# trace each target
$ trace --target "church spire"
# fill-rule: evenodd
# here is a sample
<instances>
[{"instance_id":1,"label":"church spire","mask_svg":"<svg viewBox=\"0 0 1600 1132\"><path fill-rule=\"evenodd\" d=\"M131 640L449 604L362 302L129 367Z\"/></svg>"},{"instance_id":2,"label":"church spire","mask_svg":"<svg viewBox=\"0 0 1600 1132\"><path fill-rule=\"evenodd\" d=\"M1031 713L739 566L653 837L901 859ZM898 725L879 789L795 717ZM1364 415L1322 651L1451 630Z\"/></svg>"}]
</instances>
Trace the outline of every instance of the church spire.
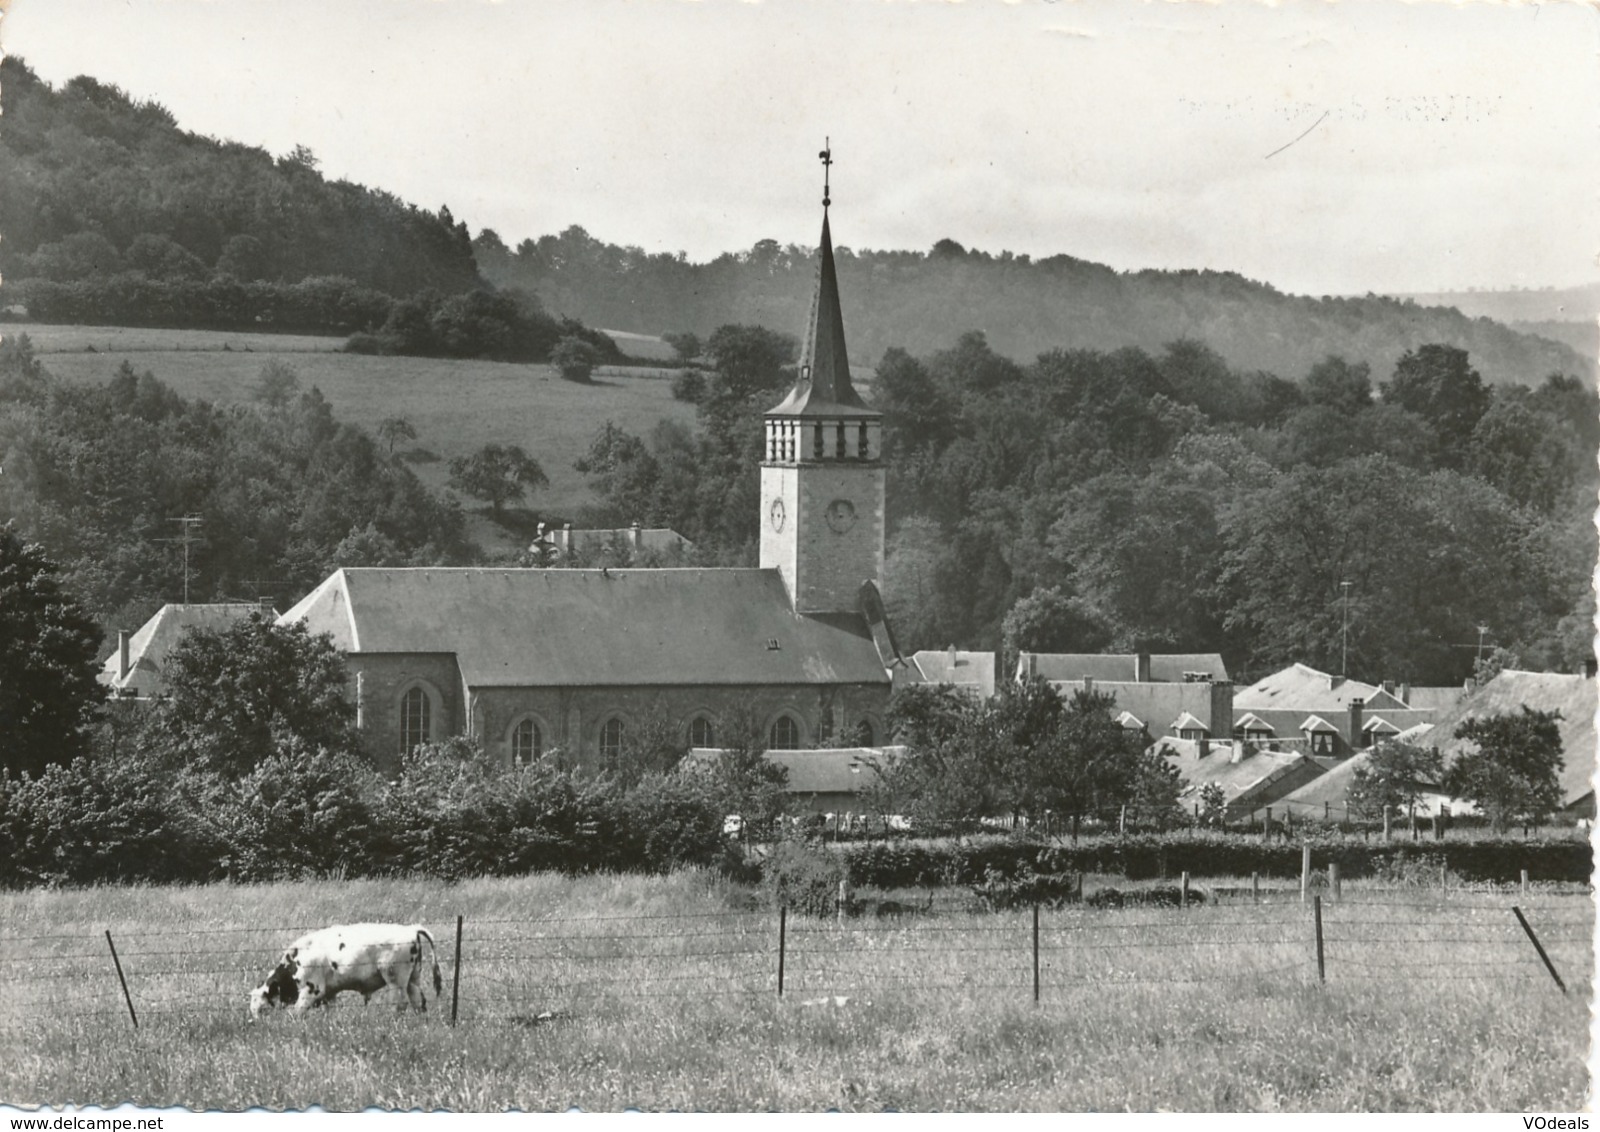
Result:
<instances>
[{"instance_id":1,"label":"church spire","mask_svg":"<svg viewBox=\"0 0 1600 1132\"><path fill-rule=\"evenodd\" d=\"M818 155L825 169L824 210L820 249L820 259L795 386L783 403L771 410L772 414L793 415L860 416L877 414L866 406L851 381L828 213L831 202L831 148L826 148Z\"/></svg>"}]
</instances>

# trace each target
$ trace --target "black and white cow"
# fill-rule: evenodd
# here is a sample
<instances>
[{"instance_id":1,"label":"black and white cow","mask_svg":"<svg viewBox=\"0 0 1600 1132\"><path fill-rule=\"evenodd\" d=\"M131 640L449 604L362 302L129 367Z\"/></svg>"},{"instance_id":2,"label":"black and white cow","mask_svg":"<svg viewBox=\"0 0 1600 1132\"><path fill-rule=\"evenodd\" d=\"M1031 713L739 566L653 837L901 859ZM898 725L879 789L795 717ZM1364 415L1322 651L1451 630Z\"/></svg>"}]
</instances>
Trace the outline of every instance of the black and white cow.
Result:
<instances>
[{"instance_id":1,"label":"black and white cow","mask_svg":"<svg viewBox=\"0 0 1600 1132\"><path fill-rule=\"evenodd\" d=\"M432 982L436 996L442 993L442 979L433 938L421 925L367 924L328 927L307 934L292 943L264 984L250 992L250 1010L252 1020L268 1007L293 1009L299 1013L326 1003L343 991L357 991L368 1002L372 994L388 986L404 992L405 1000L400 1007L426 1011L426 998L423 989L423 940L432 952Z\"/></svg>"}]
</instances>

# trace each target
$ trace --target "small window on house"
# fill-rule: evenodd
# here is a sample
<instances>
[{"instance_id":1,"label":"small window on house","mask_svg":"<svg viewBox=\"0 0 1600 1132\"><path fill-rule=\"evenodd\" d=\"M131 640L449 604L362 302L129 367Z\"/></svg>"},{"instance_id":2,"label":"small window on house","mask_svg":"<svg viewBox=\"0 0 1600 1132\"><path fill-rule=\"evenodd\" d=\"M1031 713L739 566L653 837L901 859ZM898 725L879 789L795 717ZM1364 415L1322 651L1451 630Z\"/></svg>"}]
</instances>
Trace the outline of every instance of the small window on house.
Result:
<instances>
[{"instance_id":1,"label":"small window on house","mask_svg":"<svg viewBox=\"0 0 1600 1132\"><path fill-rule=\"evenodd\" d=\"M1325 732L1316 732L1311 735L1313 753L1319 755L1333 755L1333 736Z\"/></svg>"},{"instance_id":2,"label":"small window on house","mask_svg":"<svg viewBox=\"0 0 1600 1132\"><path fill-rule=\"evenodd\" d=\"M523 768L531 765L543 755L542 731L532 719L524 719L518 723L512 734L512 762L514 767Z\"/></svg>"},{"instance_id":3,"label":"small window on house","mask_svg":"<svg viewBox=\"0 0 1600 1132\"><path fill-rule=\"evenodd\" d=\"M613 717L602 726L600 733L600 754L603 761L611 761L620 758L625 728L623 721L619 718Z\"/></svg>"},{"instance_id":4,"label":"small window on house","mask_svg":"<svg viewBox=\"0 0 1600 1132\"><path fill-rule=\"evenodd\" d=\"M425 690L420 687L413 687L402 697L400 726L402 753L408 753L431 737L431 702Z\"/></svg>"},{"instance_id":5,"label":"small window on house","mask_svg":"<svg viewBox=\"0 0 1600 1132\"><path fill-rule=\"evenodd\" d=\"M795 750L801 747L800 727L792 716L785 715L779 717L772 726L769 741L769 748L776 750Z\"/></svg>"},{"instance_id":6,"label":"small window on house","mask_svg":"<svg viewBox=\"0 0 1600 1132\"><path fill-rule=\"evenodd\" d=\"M710 748L715 746L715 732L712 720L702 715L694 718L690 725L689 732L690 746L698 748Z\"/></svg>"}]
</instances>

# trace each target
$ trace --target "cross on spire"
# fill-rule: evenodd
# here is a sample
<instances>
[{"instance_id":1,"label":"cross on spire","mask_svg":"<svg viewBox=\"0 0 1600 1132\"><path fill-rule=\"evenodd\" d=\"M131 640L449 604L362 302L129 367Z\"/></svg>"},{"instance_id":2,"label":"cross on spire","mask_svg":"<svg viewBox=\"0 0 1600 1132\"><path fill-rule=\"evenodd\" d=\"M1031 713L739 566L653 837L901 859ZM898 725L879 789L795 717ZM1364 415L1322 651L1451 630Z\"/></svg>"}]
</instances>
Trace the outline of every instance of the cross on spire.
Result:
<instances>
[{"instance_id":1,"label":"cross on spire","mask_svg":"<svg viewBox=\"0 0 1600 1132\"><path fill-rule=\"evenodd\" d=\"M831 139L825 137L825 149L819 153L819 158L824 166L825 176L824 197L822 202L825 209L831 204L830 195L830 168L833 161L831 157Z\"/></svg>"}]
</instances>

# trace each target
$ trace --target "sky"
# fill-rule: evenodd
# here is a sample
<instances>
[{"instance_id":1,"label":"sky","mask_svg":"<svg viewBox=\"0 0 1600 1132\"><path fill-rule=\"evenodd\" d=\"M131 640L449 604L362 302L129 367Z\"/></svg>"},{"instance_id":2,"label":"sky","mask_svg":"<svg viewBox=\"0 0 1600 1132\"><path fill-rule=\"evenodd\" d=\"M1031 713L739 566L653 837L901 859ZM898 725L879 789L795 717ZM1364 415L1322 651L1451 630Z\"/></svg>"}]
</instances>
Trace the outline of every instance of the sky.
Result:
<instances>
[{"instance_id":1,"label":"sky","mask_svg":"<svg viewBox=\"0 0 1600 1132\"><path fill-rule=\"evenodd\" d=\"M516 243L579 224L600 240L703 260L768 239L809 246L817 241L823 139L832 141L834 241L855 248L926 250L942 237L995 253L1068 254L1119 268L1223 269L1307 295L1583 285L1600 279L1600 13L1590 4L1405 3L1383 0L1182 3L1135 0L768 0L11 0L0 26L0 46L55 84L82 72L168 107L185 129L283 152L308 145L326 175L380 188Z\"/></svg>"}]
</instances>

